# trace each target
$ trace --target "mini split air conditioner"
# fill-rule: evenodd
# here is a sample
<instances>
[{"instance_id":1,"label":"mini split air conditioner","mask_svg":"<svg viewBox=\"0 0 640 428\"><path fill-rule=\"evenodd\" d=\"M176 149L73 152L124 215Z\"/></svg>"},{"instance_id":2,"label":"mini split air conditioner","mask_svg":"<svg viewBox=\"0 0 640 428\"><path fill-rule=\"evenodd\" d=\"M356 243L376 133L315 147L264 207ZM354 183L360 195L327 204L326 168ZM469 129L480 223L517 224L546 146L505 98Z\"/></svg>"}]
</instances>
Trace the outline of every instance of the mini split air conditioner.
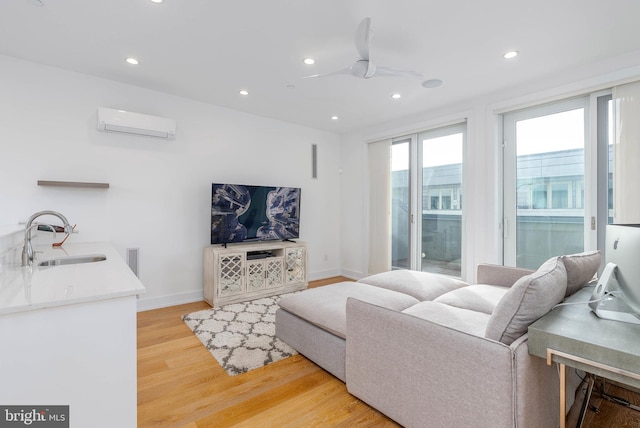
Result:
<instances>
[{"instance_id":1,"label":"mini split air conditioner","mask_svg":"<svg viewBox=\"0 0 640 428\"><path fill-rule=\"evenodd\" d=\"M175 120L161 117L107 108L98 108L98 118L97 127L100 131L120 133L154 137L166 139L173 139L175 135L176 124Z\"/></svg>"}]
</instances>

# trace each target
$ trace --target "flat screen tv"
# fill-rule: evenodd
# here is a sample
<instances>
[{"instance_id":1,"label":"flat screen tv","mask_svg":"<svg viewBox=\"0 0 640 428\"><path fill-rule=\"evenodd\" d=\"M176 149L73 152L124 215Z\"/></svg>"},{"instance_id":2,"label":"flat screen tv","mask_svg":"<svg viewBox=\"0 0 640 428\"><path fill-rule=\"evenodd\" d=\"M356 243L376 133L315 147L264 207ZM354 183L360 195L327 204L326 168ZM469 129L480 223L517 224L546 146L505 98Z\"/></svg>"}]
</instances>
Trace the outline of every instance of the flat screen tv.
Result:
<instances>
[{"instance_id":1,"label":"flat screen tv","mask_svg":"<svg viewBox=\"0 0 640 428\"><path fill-rule=\"evenodd\" d=\"M268 240L289 240L299 238L300 199L301 193L301 188L213 183L211 201L211 244L224 244L236 242Z\"/></svg>"}]
</instances>

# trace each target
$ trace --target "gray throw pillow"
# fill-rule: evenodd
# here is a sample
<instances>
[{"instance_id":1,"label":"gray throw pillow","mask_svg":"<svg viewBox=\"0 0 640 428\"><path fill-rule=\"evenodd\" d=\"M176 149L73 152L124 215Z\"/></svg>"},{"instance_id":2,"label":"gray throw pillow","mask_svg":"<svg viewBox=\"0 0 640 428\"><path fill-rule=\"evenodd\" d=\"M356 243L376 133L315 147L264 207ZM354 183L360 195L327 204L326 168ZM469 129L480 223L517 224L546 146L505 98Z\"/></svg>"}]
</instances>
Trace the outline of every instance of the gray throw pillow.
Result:
<instances>
[{"instance_id":1,"label":"gray throw pillow","mask_svg":"<svg viewBox=\"0 0 640 428\"><path fill-rule=\"evenodd\" d=\"M567 273L567 284L566 297L572 295L587 284L595 275L601 263L601 255L599 250L575 254L562 256L562 260L565 266Z\"/></svg>"},{"instance_id":2,"label":"gray throw pillow","mask_svg":"<svg viewBox=\"0 0 640 428\"><path fill-rule=\"evenodd\" d=\"M564 298L567 285L567 277L566 270L561 257L555 257L548 260L535 272L521 278L513 285L496 306L490 318L486 328L485 337L510 345L514 341L527 332L528 326L548 312Z\"/></svg>"}]
</instances>

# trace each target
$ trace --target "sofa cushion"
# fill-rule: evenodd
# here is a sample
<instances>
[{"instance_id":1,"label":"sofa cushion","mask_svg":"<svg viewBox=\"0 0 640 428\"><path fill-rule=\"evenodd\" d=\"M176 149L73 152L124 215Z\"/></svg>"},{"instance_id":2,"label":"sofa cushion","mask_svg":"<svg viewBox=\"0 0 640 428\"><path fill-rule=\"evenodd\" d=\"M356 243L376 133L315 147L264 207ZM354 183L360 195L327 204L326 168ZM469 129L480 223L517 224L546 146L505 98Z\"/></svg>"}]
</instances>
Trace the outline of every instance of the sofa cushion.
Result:
<instances>
[{"instance_id":1,"label":"sofa cushion","mask_svg":"<svg viewBox=\"0 0 640 428\"><path fill-rule=\"evenodd\" d=\"M506 287L511 287L517 280L526 275L533 273L535 270L526 269L492 264L482 263L477 266L477 284L488 284Z\"/></svg>"},{"instance_id":2,"label":"sofa cushion","mask_svg":"<svg viewBox=\"0 0 640 428\"><path fill-rule=\"evenodd\" d=\"M342 338L346 338L346 302L348 297L353 297L363 301L394 310L401 311L419 302L417 299L408 295L370 285L353 282L343 282L320 287L308 289L290 296L283 297L278 303L281 308L325 330Z\"/></svg>"},{"instance_id":3,"label":"sofa cushion","mask_svg":"<svg viewBox=\"0 0 640 428\"><path fill-rule=\"evenodd\" d=\"M358 282L410 295L421 301L432 300L441 295L452 290L469 285L468 283L448 276L424 272L408 270L392 270L362 278Z\"/></svg>"},{"instance_id":4,"label":"sofa cushion","mask_svg":"<svg viewBox=\"0 0 640 428\"><path fill-rule=\"evenodd\" d=\"M437 302L463 309L481 312L491 315L496 306L509 289L506 287L491 285L478 284L460 288L444 294L435 299L434 302Z\"/></svg>"},{"instance_id":5,"label":"sofa cushion","mask_svg":"<svg viewBox=\"0 0 640 428\"><path fill-rule=\"evenodd\" d=\"M403 313L423 319L480 337L484 337L485 329L491 316L485 313L456 307L433 301L424 301L405 309Z\"/></svg>"},{"instance_id":6,"label":"sofa cushion","mask_svg":"<svg viewBox=\"0 0 640 428\"><path fill-rule=\"evenodd\" d=\"M527 332L528 326L549 311L564 298L567 285L567 278L566 271L561 257L555 257L548 260L535 272L520 279L510 288L496 307L487 325L485 336L490 339L496 340L509 345L515 340Z\"/></svg>"},{"instance_id":7,"label":"sofa cushion","mask_svg":"<svg viewBox=\"0 0 640 428\"><path fill-rule=\"evenodd\" d=\"M562 260L567 272L567 288L565 297L573 294L586 285L590 281L592 280L600 265L601 261L601 255L599 250L598 250L562 256Z\"/></svg>"}]
</instances>

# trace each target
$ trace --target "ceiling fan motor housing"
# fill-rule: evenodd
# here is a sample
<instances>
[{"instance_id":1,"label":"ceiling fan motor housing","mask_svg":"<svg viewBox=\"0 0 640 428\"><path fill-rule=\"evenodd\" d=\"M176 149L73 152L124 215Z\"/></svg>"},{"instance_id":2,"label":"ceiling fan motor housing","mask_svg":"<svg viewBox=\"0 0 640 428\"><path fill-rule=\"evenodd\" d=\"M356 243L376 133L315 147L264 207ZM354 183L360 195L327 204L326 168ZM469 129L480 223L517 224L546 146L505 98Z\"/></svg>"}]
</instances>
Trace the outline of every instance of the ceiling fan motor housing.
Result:
<instances>
[{"instance_id":1,"label":"ceiling fan motor housing","mask_svg":"<svg viewBox=\"0 0 640 428\"><path fill-rule=\"evenodd\" d=\"M367 60L361 59L352 65L350 69L352 75L359 78L370 78L374 76L376 70L376 66Z\"/></svg>"}]
</instances>

